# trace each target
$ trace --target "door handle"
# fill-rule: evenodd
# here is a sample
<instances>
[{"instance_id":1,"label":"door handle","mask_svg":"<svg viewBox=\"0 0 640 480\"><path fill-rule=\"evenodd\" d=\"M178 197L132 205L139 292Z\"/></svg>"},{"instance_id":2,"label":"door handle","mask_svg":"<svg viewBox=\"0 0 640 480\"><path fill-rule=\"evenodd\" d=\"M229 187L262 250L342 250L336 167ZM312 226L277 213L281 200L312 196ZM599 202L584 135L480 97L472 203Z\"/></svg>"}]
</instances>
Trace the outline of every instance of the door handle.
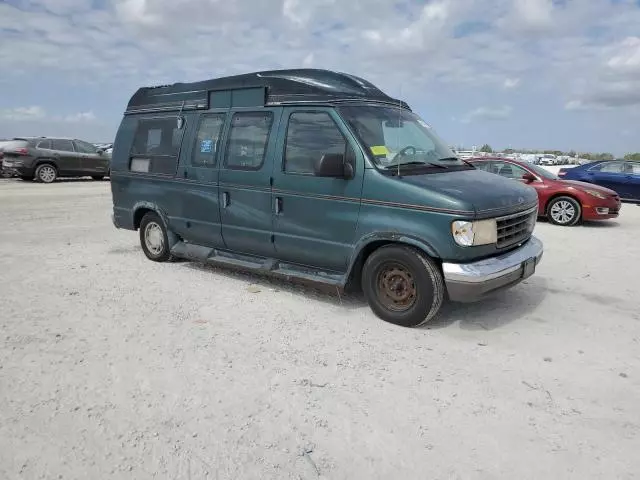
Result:
<instances>
[{"instance_id":1,"label":"door handle","mask_svg":"<svg viewBox=\"0 0 640 480\"><path fill-rule=\"evenodd\" d=\"M275 206L274 204L275 209L275 213L278 215L282 213L282 206L283 202L282 197L275 197Z\"/></svg>"},{"instance_id":2,"label":"door handle","mask_svg":"<svg viewBox=\"0 0 640 480\"><path fill-rule=\"evenodd\" d=\"M183 178L186 178L184 179L188 178L188 174L187 170L184 170L183 173Z\"/></svg>"},{"instance_id":3,"label":"door handle","mask_svg":"<svg viewBox=\"0 0 640 480\"><path fill-rule=\"evenodd\" d=\"M228 192L223 192L223 208L227 208L230 204L230 196Z\"/></svg>"}]
</instances>

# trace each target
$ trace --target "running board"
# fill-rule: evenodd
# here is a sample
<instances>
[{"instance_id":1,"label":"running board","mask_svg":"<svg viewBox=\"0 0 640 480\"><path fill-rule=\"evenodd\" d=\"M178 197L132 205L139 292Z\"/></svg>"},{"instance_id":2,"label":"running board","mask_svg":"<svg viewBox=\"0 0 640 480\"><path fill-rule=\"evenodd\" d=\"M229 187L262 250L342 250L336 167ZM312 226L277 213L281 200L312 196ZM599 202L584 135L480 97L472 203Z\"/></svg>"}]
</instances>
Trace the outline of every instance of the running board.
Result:
<instances>
[{"instance_id":1,"label":"running board","mask_svg":"<svg viewBox=\"0 0 640 480\"><path fill-rule=\"evenodd\" d=\"M281 262L273 258L252 256L179 241L171 248L171 254L176 257L198 262L267 274L288 279L292 278L343 288L346 283L346 276L335 272L320 270L294 264Z\"/></svg>"}]
</instances>

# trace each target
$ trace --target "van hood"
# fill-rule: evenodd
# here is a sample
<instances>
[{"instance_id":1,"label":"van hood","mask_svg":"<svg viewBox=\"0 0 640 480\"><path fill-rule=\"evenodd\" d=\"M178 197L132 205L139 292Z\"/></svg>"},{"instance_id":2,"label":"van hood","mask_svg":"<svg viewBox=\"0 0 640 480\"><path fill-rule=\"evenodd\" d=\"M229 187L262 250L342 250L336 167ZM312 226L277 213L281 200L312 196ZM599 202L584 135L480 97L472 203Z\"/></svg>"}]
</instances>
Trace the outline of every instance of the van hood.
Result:
<instances>
[{"instance_id":1,"label":"van hood","mask_svg":"<svg viewBox=\"0 0 640 480\"><path fill-rule=\"evenodd\" d=\"M535 189L516 180L509 179L477 169L429 174L401 176L400 180L409 184L421 187L425 189L458 202L459 206L465 205L467 209L475 211L477 218L486 218L518 212L537 205L538 199Z\"/></svg>"}]
</instances>

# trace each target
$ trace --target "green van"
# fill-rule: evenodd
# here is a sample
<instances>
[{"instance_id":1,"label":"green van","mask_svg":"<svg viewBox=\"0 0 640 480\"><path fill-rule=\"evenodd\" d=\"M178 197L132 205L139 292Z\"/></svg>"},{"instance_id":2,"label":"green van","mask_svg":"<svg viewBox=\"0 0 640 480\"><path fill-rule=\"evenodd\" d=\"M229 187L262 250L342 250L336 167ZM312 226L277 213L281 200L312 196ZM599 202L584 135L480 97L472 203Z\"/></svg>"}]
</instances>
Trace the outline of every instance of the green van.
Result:
<instances>
[{"instance_id":1,"label":"green van","mask_svg":"<svg viewBox=\"0 0 640 480\"><path fill-rule=\"evenodd\" d=\"M351 75L312 68L258 72L191 83L183 83L139 89L130 100L117 134L112 155L111 176L114 226L139 232L142 250L149 259L160 262L179 258L264 272L288 278L309 280L343 289L361 289L375 315L386 321L403 326L418 326L434 318L444 300L470 302L516 284L533 274L543 254L543 244L532 235L537 217L537 194L531 187L478 170L455 155L405 102L389 97L370 82Z\"/></svg>"}]
</instances>

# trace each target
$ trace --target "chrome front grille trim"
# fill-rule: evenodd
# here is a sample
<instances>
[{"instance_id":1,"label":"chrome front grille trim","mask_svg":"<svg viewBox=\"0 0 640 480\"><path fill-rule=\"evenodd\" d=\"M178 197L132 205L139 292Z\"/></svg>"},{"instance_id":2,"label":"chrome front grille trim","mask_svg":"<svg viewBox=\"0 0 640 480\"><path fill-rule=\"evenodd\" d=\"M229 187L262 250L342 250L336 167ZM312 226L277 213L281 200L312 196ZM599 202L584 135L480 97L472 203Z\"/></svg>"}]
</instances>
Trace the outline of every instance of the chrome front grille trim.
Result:
<instances>
[{"instance_id":1,"label":"chrome front grille trim","mask_svg":"<svg viewBox=\"0 0 640 480\"><path fill-rule=\"evenodd\" d=\"M497 236L496 248L506 248L526 240L532 235L538 212L538 206L513 214L496 218Z\"/></svg>"}]
</instances>

